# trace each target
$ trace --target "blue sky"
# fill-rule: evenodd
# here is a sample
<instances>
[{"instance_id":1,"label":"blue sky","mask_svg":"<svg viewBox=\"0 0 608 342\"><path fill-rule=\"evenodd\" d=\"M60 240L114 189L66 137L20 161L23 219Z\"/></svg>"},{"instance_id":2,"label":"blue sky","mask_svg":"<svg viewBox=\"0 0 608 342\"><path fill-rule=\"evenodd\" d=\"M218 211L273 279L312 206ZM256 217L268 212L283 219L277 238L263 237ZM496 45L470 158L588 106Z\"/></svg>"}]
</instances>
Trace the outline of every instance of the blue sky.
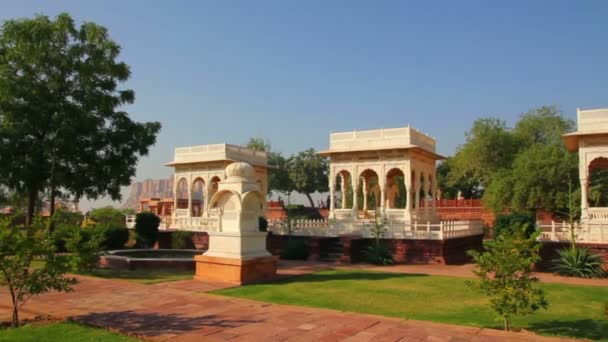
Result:
<instances>
[{"instance_id":1,"label":"blue sky","mask_svg":"<svg viewBox=\"0 0 608 342\"><path fill-rule=\"evenodd\" d=\"M156 120L162 122L163 128L156 145L139 166L136 179L163 177L171 174L171 169L160 165L170 160L176 146L226 142L242 144L251 136L261 136L270 140L274 149L289 154L311 147L326 149L330 131L404 126L409 124L436 137L440 153L451 155L464 140L464 133L477 117L496 116L513 123L521 112L545 104L557 104L573 119L577 108L608 107L608 1L219 1L51 1L3 0L0 4L0 19L31 16L37 12L51 16L67 11L78 21L94 21L107 27L112 38L124 48L120 58L132 66L132 78L126 85L136 91L136 103L128 109L136 120Z\"/></svg>"}]
</instances>

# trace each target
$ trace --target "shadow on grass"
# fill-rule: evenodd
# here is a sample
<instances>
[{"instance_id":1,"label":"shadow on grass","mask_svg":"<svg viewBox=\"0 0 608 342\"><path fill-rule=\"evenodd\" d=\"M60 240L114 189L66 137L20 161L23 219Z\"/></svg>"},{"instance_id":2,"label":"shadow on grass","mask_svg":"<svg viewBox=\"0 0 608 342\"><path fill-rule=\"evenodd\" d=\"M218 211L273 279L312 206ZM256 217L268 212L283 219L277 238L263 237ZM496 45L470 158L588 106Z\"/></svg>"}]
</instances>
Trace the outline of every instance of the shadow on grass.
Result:
<instances>
[{"instance_id":1,"label":"shadow on grass","mask_svg":"<svg viewBox=\"0 0 608 342\"><path fill-rule=\"evenodd\" d=\"M413 274L393 273L385 272L363 271L358 270L352 271L343 271L325 270L327 271L322 271L311 274L293 276L274 282L277 283L292 283L333 281L352 280L376 280L399 279L403 279L415 277L425 277L429 275L425 274Z\"/></svg>"},{"instance_id":2,"label":"shadow on grass","mask_svg":"<svg viewBox=\"0 0 608 342\"><path fill-rule=\"evenodd\" d=\"M92 313L75 317L71 317L73 321L87 325L117 330L131 335L151 337L170 334L181 334L204 329L208 331L212 330L219 331L227 329L239 327L247 324L264 322L263 320L243 319L223 319L216 315L196 316L184 316L173 314L141 313L142 312L124 311L101 313Z\"/></svg>"},{"instance_id":3,"label":"shadow on grass","mask_svg":"<svg viewBox=\"0 0 608 342\"><path fill-rule=\"evenodd\" d=\"M584 319L582 320L574 320L570 321L562 320L555 320L531 323L529 324L529 330L541 334L566 336L596 340L608 340L608 321L604 320L598 320Z\"/></svg>"}]
</instances>

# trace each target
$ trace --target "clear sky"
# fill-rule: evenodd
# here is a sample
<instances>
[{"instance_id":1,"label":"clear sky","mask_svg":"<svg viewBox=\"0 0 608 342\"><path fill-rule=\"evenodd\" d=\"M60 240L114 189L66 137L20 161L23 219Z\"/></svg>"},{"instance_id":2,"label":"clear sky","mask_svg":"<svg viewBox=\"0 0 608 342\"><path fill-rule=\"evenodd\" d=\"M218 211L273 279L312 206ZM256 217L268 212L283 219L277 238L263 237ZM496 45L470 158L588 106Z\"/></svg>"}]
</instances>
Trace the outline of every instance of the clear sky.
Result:
<instances>
[{"instance_id":1,"label":"clear sky","mask_svg":"<svg viewBox=\"0 0 608 342\"><path fill-rule=\"evenodd\" d=\"M123 47L121 58L132 67L132 78L126 85L136 91L136 103L127 109L135 120L159 120L163 126L155 148L140 162L136 179L166 177L172 170L161 165L171 160L174 147L224 142L242 144L251 136L261 136L270 140L274 150L289 154L311 147L322 149L327 148L330 131L397 127L409 124L436 137L440 153L451 155L464 140L464 133L476 118L495 115L512 124L523 111L546 104L559 105L569 117L575 118L575 108L608 107L608 1L228 1L53 1L1 0L0 19L31 16L37 13L53 16L67 11L78 21L94 21L109 28L111 37Z\"/></svg>"}]
</instances>

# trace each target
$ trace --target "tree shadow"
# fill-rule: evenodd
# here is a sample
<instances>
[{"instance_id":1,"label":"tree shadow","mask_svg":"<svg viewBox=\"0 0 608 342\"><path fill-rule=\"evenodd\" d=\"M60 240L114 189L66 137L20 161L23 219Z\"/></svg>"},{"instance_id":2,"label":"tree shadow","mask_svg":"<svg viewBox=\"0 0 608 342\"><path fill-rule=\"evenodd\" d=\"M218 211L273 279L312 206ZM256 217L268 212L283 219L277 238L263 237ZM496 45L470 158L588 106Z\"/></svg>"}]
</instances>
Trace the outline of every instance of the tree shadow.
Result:
<instances>
[{"instance_id":1,"label":"tree shadow","mask_svg":"<svg viewBox=\"0 0 608 342\"><path fill-rule=\"evenodd\" d=\"M403 279L415 277L424 277L429 276L426 274L410 273L406 274L402 273L392 273L388 272L366 271L352 270L343 271L341 270L336 273L331 272L335 270L325 270L316 273L290 276L286 278L278 280L272 283L292 283L333 281L346 280L376 280L399 279Z\"/></svg>"},{"instance_id":2,"label":"tree shadow","mask_svg":"<svg viewBox=\"0 0 608 342\"><path fill-rule=\"evenodd\" d=\"M182 334L191 331L201 330L206 328L215 329L219 331L226 329L235 328L247 324L263 322L262 320L230 319L221 318L217 315L195 316L184 316L173 314L144 313L128 310L124 311L97 313L91 313L70 318L74 321L80 323L124 332L130 335L141 336L156 336L172 334Z\"/></svg>"},{"instance_id":3,"label":"tree shadow","mask_svg":"<svg viewBox=\"0 0 608 342\"><path fill-rule=\"evenodd\" d=\"M529 330L541 334L567 336L595 340L608 339L608 320L598 320L584 319L582 320L574 320L570 321L560 320L555 320L530 323Z\"/></svg>"}]
</instances>

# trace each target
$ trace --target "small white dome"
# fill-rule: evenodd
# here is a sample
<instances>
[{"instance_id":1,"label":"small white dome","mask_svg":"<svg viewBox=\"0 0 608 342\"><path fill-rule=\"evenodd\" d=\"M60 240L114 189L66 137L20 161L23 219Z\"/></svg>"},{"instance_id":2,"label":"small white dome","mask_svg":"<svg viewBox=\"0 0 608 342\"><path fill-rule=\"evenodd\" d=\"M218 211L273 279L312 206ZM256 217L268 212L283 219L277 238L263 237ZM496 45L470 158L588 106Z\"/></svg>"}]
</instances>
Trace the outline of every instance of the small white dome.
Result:
<instances>
[{"instance_id":1,"label":"small white dome","mask_svg":"<svg viewBox=\"0 0 608 342\"><path fill-rule=\"evenodd\" d=\"M225 170L226 176L228 178L236 178L255 179L255 169L249 164L245 162L235 162L228 165Z\"/></svg>"}]
</instances>

